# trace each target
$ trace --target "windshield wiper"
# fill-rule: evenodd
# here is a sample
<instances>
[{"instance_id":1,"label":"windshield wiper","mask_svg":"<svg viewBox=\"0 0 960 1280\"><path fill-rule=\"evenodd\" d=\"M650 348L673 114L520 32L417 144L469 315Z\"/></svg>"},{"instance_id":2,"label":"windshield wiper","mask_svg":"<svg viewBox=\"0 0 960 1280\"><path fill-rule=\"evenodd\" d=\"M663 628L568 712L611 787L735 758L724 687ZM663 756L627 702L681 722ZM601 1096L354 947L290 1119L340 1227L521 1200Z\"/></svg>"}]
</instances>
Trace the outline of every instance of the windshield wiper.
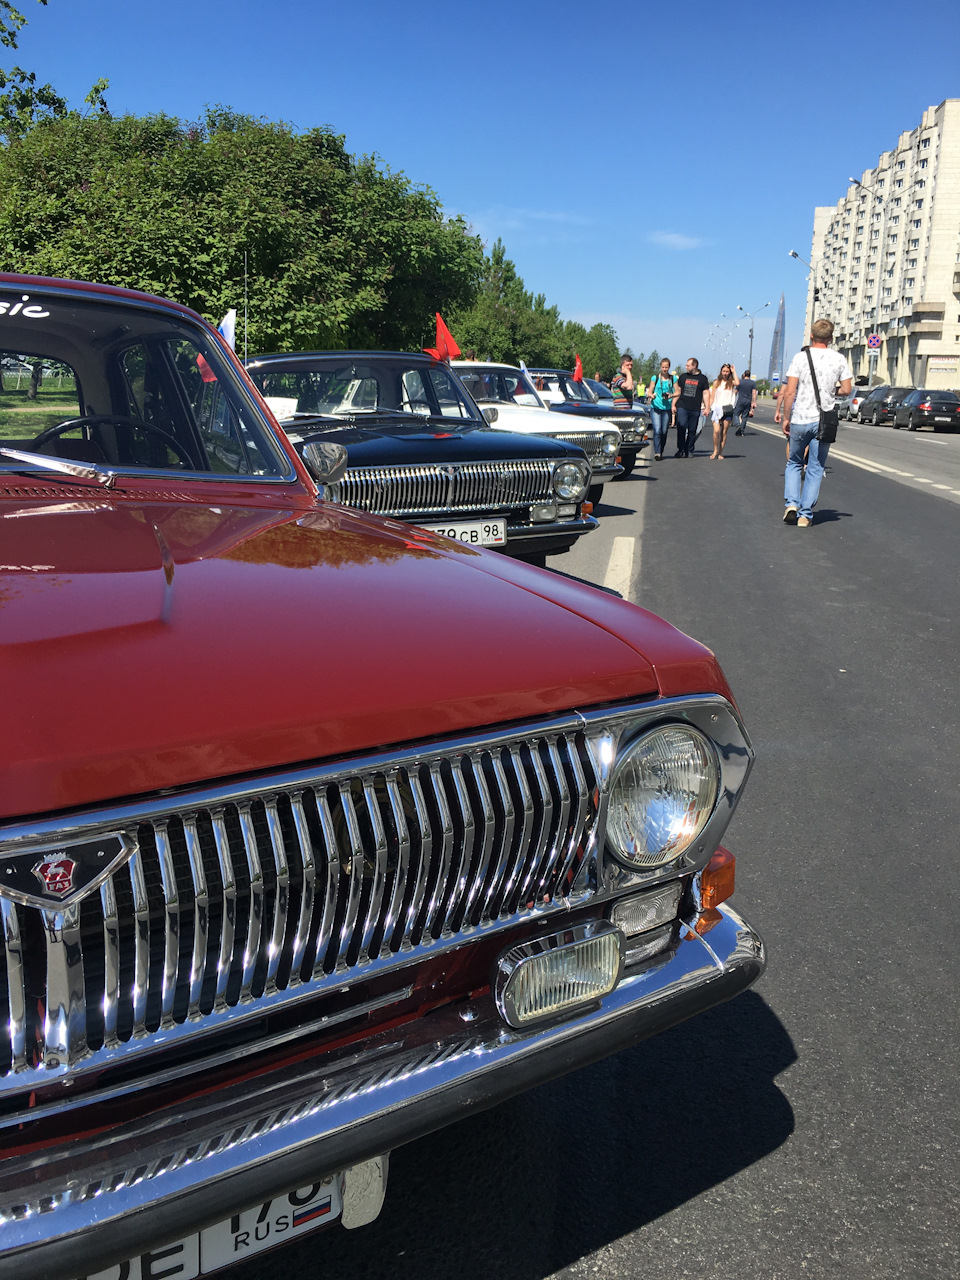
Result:
<instances>
[{"instance_id":1,"label":"windshield wiper","mask_svg":"<svg viewBox=\"0 0 960 1280\"><path fill-rule=\"evenodd\" d=\"M0 447L0 454L18 461L33 465L48 471L59 473L72 478L91 479L95 480L106 488L113 488L119 473L95 463L84 463L72 462L47 455Z\"/></svg>"}]
</instances>

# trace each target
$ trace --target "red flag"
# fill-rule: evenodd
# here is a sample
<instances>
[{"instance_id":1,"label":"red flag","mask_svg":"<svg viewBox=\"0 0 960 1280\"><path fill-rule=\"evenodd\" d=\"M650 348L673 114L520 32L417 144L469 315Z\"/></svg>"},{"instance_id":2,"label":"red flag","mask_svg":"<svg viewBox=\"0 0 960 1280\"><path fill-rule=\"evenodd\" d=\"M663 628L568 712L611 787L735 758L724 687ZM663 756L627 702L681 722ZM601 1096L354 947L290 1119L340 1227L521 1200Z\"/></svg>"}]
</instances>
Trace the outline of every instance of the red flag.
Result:
<instances>
[{"instance_id":1,"label":"red flag","mask_svg":"<svg viewBox=\"0 0 960 1280\"><path fill-rule=\"evenodd\" d=\"M583 382L583 370L581 358L579 355L575 355L575 368L572 376L574 381Z\"/></svg>"},{"instance_id":2,"label":"red flag","mask_svg":"<svg viewBox=\"0 0 960 1280\"><path fill-rule=\"evenodd\" d=\"M423 348L424 352L431 355L439 360L447 362L462 355L460 349L439 313L436 313L436 345L435 349Z\"/></svg>"}]
</instances>

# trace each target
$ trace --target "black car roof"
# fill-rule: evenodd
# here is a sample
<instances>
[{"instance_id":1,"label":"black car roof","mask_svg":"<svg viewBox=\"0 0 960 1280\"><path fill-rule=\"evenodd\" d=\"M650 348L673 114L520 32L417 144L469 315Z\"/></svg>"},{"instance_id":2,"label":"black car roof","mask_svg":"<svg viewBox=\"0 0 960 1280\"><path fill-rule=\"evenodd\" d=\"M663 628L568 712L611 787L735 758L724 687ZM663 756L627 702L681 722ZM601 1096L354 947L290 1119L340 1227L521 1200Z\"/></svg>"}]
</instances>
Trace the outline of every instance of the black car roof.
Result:
<instances>
[{"instance_id":1,"label":"black car roof","mask_svg":"<svg viewBox=\"0 0 960 1280\"><path fill-rule=\"evenodd\" d=\"M426 364L443 364L434 357L422 352L407 352L354 349L272 353L265 353L250 357L244 361L246 366L263 361L299 360L317 358L357 358L368 359L378 357L420 362Z\"/></svg>"}]
</instances>

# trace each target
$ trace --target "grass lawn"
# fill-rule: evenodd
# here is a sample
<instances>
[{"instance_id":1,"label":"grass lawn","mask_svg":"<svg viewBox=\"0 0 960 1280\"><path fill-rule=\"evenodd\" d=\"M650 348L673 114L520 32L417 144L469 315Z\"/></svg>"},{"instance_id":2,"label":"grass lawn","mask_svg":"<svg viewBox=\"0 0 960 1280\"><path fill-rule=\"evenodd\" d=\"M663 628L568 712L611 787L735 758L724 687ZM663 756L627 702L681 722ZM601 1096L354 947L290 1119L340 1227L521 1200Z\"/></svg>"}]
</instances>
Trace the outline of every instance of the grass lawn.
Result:
<instances>
[{"instance_id":1,"label":"grass lawn","mask_svg":"<svg viewBox=\"0 0 960 1280\"><path fill-rule=\"evenodd\" d=\"M7 388L0 393L0 439L25 439L32 438L48 427L80 414L73 388L65 378L62 386L58 387L56 377L50 378L39 388L37 399L33 401L27 399L28 377L22 377L20 390L15 388L16 376L5 373L3 378Z\"/></svg>"}]
</instances>

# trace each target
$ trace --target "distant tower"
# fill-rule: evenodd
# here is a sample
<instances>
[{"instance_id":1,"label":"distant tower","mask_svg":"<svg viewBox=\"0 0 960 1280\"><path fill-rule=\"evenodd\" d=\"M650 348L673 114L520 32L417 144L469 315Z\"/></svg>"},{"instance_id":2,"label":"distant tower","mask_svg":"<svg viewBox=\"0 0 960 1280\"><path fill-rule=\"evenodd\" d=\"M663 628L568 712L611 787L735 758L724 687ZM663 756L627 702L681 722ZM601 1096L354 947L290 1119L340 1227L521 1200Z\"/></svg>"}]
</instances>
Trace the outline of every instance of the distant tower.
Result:
<instances>
[{"instance_id":1,"label":"distant tower","mask_svg":"<svg viewBox=\"0 0 960 1280\"><path fill-rule=\"evenodd\" d=\"M776 377L778 381L782 380L784 356L784 345L785 311L784 296L782 293L774 329L769 362L768 381L772 383Z\"/></svg>"}]
</instances>

